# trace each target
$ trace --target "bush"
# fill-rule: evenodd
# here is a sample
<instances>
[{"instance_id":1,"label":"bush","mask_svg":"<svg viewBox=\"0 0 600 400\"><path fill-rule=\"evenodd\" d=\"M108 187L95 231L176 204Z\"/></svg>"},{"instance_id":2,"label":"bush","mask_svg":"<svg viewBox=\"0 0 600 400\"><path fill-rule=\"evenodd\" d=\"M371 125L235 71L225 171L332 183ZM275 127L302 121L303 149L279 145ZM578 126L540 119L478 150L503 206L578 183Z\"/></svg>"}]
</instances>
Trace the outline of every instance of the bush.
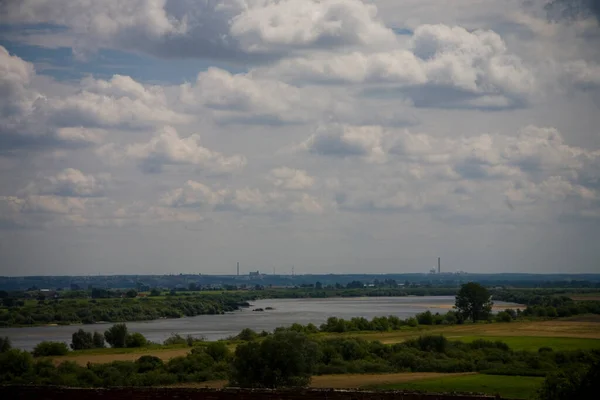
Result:
<instances>
[{"instance_id":1,"label":"bush","mask_svg":"<svg viewBox=\"0 0 600 400\"><path fill-rule=\"evenodd\" d=\"M105 338L103 334L99 332L94 332L93 337L93 342L94 348L104 348L105 346Z\"/></svg>"},{"instance_id":2,"label":"bush","mask_svg":"<svg viewBox=\"0 0 600 400\"><path fill-rule=\"evenodd\" d=\"M10 350L12 347L11 343L10 338L6 337L0 337L0 353L4 353Z\"/></svg>"},{"instance_id":3,"label":"bush","mask_svg":"<svg viewBox=\"0 0 600 400\"><path fill-rule=\"evenodd\" d=\"M126 347L131 348L137 348L146 346L148 343L146 338L140 333L136 333L138 332L127 335L126 342Z\"/></svg>"},{"instance_id":4,"label":"bush","mask_svg":"<svg viewBox=\"0 0 600 400\"><path fill-rule=\"evenodd\" d=\"M258 336L258 334L253 330L248 328L244 328L236 337L236 339L244 341L251 341L255 340Z\"/></svg>"},{"instance_id":5,"label":"bush","mask_svg":"<svg viewBox=\"0 0 600 400\"><path fill-rule=\"evenodd\" d=\"M188 343L187 339L176 333L172 333L170 337L165 340L164 340L163 344L166 345L187 345Z\"/></svg>"},{"instance_id":6,"label":"bush","mask_svg":"<svg viewBox=\"0 0 600 400\"><path fill-rule=\"evenodd\" d=\"M162 368L164 365L163 361L158 357L147 355L145 355L136 360L136 364L138 365L138 372L143 373L154 370Z\"/></svg>"},{"instance_id":7,"label":"bush","mask_svg":"<svg viewBox=\"0 0 600 400\"><path fill-rule=\"evenodd\" d=\"M27 352L16 349L11 349L3 353L0 353L0 382L5 383L11 383L16 379L20 378L33 371L33 360L31 355Z\"/></svg>"},{"instance_id":8,"label":"bush","mask_svg":"<svg viewBox=\"0 0 600 400\"><path fill-rule=\"evenodd\" d=\"M416 317L419 325L433 325L434 323L434 319L433 315L430 310L425 311L425 312L417 314Z\"/></svg>"},{"instance_id":9,"label":"bush","mask_svg":"<svg viewBox=\"0 0 600 400\"><path fill-rule=\"evenodd\" d=\"M94 348L94 343L92 334L83 330L84 329L79 329L78 331L72 334L72 342L70 346L73 350L78 350L89 349Z\"/></svg>"},{"instance_id":10,"label":"bush","mask_svg":"<svg viewBox=\"0 0 600 400\"><path fill-rule=\"evenodd\" d=\"M126 341L128 334L128 330L126 324L115 324L105 332L104 336L106 341L114 348L122 348L126 347Z\"/></svg>"},{"instance_id":11,"label":"bush","mask_svg":"<svg viewBox=\"0 0 600 400\"><path fill-rule=\"evenodd\" d=\"M231 377L232 384L242 387L264 387L268 388L287 387L300 387L307 386L310 382L311 376L315 371L318 347L316 343L308 339L306 335L300 333L288 331L275 334L266 338L261 342L253 341L240 345L236 348Z\"/></svg>"},{"instance_id":12,"label":"bush","mask_svg":"<svg viewBox=\"0 0 600 400\"><path fill-rule=\"evenodd\" d=\"M61 356L65 355L69 352L69 348L65 343L61 342L44 341L36 345L32 353L34 357L51 356Z\"/></svg>"},{"instance_id":13,"label":"bush","mask_svg":"<svg viewBox=\"0 0 600 400\"><path fill-rule=\"evenodd\" d=\"M512 318L510 314L504 311L502 311L498 313L495 318L496 322L511 322L513 318Z\"/></svg>"},{"instance_id":14,"label":"bush","mask_svg":"<svg viewBox=\"0 0 600 400\"><path fill-rule=\"evenodd\" d=\"M215 362L226 361L230 355L229 347L223 342L219 341L217 342L212 342L207 345L204 349L205 352L215 360Z\"/></svg>"}]
</instances>

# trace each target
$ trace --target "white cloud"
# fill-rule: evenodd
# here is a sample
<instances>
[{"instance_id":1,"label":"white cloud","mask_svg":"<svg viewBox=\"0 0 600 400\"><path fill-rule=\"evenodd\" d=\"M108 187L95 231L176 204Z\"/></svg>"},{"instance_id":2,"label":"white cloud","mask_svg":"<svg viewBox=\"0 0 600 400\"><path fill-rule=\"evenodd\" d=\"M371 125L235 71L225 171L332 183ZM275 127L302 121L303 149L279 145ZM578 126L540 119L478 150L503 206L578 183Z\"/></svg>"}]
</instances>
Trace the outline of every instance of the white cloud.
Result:
<instances>
[{"instance_id":1,"label":"white cloud","mask_svg":"<svg viewBox=\"0 0 600 400\"><path fill-rule=\"evenodd\" d=\"M442 25L422 25L416 29L410 41L408 49L397 49L379 53L357 52L346 54L323 53L305 57L283 60L274 66L259 69L256 75L278 77L296 82L351 84L369 84L376 86L369 92L399 90L398 95L410 98L417 106L468 107L473 108L500 109L523 105L535 90L536 85L533 73L517 56L509 53L502 38L493 31L480 31L468 32L465 28Z\"/></svg>"},{"instance_id":2,"label":"white cloud","mask_svg":"<svg viewBox=\"0 0 600 400\"><path fill-rule=\"evenodd\" d=\"M322 125L318 127L316 132L312 135L304 142L297 147L300 150L307 151L314 154L339 157L360 157L373 162L379 162L386 158L382 146L382 142L385 132L383 128L379 126L349 126L338 124L332 125Z\"/></svg>"},{"instance_id":3,"label":"white cloud","mask_svg":"<svg viewBox=\"0 0 600 400\"><path fill-rule=\"evenodd\" d=\"M189 123L193 118L172 110L161 86L145 86L126 76L116 75L107 81L88 78L81 80L78 92L59 96L44 93L36 89L34 82L36 75L32 64L8 53L4 47L0 46L0 143L3 150L10 150L23 148L66 147L82 147L100 143L105 135L105 131L99 128L143 128L168 123Z\"/></svg>"},{"instance_id":4,"label":"white cloud","mask_svg":"<svg viewBox=\"0 0 600 400\"><path fill-rule=\"evenodd\" d=\"M314 183L314 178L308 175L306 171L284 167L273 169L270 172L269 178L276 187L280 187L284 189L295 190L299 190L308 189L312 187Z\"/></svg>"},{"instance_id":5,"label":"white cloud","mask_svg":"<svg viewBox=\"0 0 600 400\"><path fill-rule=\"evenodd\" d=\"M315 197L303 192L290 192L286 193L275 191L264 191L257 188L244 187L238 188L214 189L204 184L190 180L182 188L178 188L164 194L161 198L160 204L165 207L178 208L192 208L207 211L221 211L238 212L244 214L295 214L299 213L318 214L324 211L323 205Z\"/></svg>"},{"instance_id":6,"label":"white cloud","mask_svg":"<svg viewBox=\"0 0 600 400\"><path fill-rule=\"evenodd\" d=\"M200 143L200 135L194 134L185 138L180 137L174 128L168 126L159 131L149 142L133 144L127 147L122 155L115 148L111 149L119 155L136 160L144 172L161 172L164 166L191 165L211 172L224 173L234 172L243 168L246 164L246 158L240 155L226 156L218 152L203 147Z\"/></svg>"},{"instance_id":7,"label":"white cloud","mask_svg":"<svg viewBox=\"0 0 600 400\"><path fill-rule=\"evenodd\" d=\"M162 0L138 0L126 4L115 0L104 1L100 3L87 0L34 1L26 0L18 3L4 3L1 12L13 23L48 23L66 26L76 52L85 52L103 47L140 50L151 54L170 57L185 56L231 59L243 54L249 55L246 60L270 58L308 49L355 46L385 46L396 41L393 32L378 20L376 7L357 0L259 0L203 1L184 0L173 2Z\"/></svg>"},{"instance_id":8,"label":"white cloud","mask_svg":"<svg viewBox=\"0 0 600 400\"><path fill-rule=\"evenodd\" d=\"M71 168L67 168L52 176L49 176L27 185L23 192L30 195L39 195L65 197L100 197L104 196L111 180L110 174L87 175L76 169Z\"/></svg>"}]
</instances>

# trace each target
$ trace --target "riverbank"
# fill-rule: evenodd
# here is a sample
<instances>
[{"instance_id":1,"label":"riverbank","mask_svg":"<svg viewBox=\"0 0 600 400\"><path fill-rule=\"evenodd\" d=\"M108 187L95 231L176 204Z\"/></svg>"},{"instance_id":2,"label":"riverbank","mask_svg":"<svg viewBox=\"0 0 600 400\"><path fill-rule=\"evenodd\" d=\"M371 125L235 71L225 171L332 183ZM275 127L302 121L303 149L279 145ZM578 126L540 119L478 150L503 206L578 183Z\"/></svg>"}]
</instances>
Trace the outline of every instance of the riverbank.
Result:
<instances>
[{"instance_id":1,"label":"riverbank","mask_svg":"<svg viewBox=\"0 0 600 400\"><path fill-rule=\"evenodd\" d=\"M305 325L311 323L319 326L332 316L348 319L355 317L371 318L392 315L405 319L428 310L435 312L446 313L456 300L451 296L433 296L415 297L402 296L398 297L360 297L315 299L311 298L299 299L265 299L252 301L252 307L221 315L201 315L189 318L161 319L144 322L139 321L127 323L130 331L142 333L148 340L160 344L174 332L184 336L203 337L209 340L217 340L236 335L244 328L250 328L258 332L271 331L280 326L288 326L297 323ZM58 341L70 343L72 333L81 328L86 330L103 332L113 324L98 324L83 326L56 326L46 327L0 328L0 337L8 336L15 347L30 350L38 343L44 340ZM262 312L252 312L253 307L266 309L270 307L275 309ZM514 304L501 302L501 307L508 308L518 306Z\"/></svg>"}]
</instances>

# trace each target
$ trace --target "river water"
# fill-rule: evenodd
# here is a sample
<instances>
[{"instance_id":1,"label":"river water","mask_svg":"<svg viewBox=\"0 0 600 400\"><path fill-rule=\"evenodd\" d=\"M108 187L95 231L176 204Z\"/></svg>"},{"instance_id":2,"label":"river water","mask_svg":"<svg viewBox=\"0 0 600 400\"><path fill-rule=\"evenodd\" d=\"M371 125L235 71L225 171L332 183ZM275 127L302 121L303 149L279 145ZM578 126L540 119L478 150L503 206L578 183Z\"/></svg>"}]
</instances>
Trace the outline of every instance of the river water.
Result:
<instances>
[{"instance_id":1,"label":"river water","mask_svg":"<svg viewBox=\"0 0 600 400\"><path fill-rule=\"evenodd\" d=\"M178 333L183 336L190 335L197 337L202 336L209 340L217 340L238 334L243 328L250 328L258 332L263 330L271 331L277 327L290 325L296 322L303 324L313 323L318 326L332 316L347 319L354 317L363 317L370 319L376 316L385 316L394 315L404 319L427 310L443 313L448 311L454 304L455 296L426 296L422 297L390 297L303 299L274 299L253 301L251 308L222 315L203 315L194 317L175 319L165 319L143 322L127 322L129 331L142 333L149 341L161 342L173 333ZM98 331L103 332L113 324L105 324L12 328L0 328L0 337L8 336L14 347L31 351L38 342L48 340L70 343L72 333L82 327L85 331ZM518 305L496 301L494 306L502 309L519 307ZM275 309L263 312L254 312L253 309L271 307Z\"/></svg>"}]
</instances>

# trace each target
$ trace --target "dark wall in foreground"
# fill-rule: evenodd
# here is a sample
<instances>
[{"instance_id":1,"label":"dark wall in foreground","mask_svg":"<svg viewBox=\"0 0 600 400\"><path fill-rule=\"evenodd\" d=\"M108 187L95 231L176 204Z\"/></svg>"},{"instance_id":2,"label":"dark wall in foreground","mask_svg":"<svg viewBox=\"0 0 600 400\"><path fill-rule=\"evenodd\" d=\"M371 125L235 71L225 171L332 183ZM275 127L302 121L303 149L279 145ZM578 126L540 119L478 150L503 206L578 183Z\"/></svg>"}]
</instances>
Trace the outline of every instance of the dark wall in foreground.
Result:
<instances>
[{"instance_id":1,"label":"dark wall in foreground","mask_svg":"<svg viewBox=\"0 0 600 400\"><path fill-rule=\"evenodd\" d=\"M416 393L394 392L344 391L336 390L280 390L276 391L262 390L224 389L225 390L207 389L151 388L120 389L76 389L53 387L14 386L0 386L0 399L31 400L168 400L172 399L181 400L315 400L319 399L336 400L491 400L495 397L484 396L425 394Z\"/></svg>"}]
</instances>

